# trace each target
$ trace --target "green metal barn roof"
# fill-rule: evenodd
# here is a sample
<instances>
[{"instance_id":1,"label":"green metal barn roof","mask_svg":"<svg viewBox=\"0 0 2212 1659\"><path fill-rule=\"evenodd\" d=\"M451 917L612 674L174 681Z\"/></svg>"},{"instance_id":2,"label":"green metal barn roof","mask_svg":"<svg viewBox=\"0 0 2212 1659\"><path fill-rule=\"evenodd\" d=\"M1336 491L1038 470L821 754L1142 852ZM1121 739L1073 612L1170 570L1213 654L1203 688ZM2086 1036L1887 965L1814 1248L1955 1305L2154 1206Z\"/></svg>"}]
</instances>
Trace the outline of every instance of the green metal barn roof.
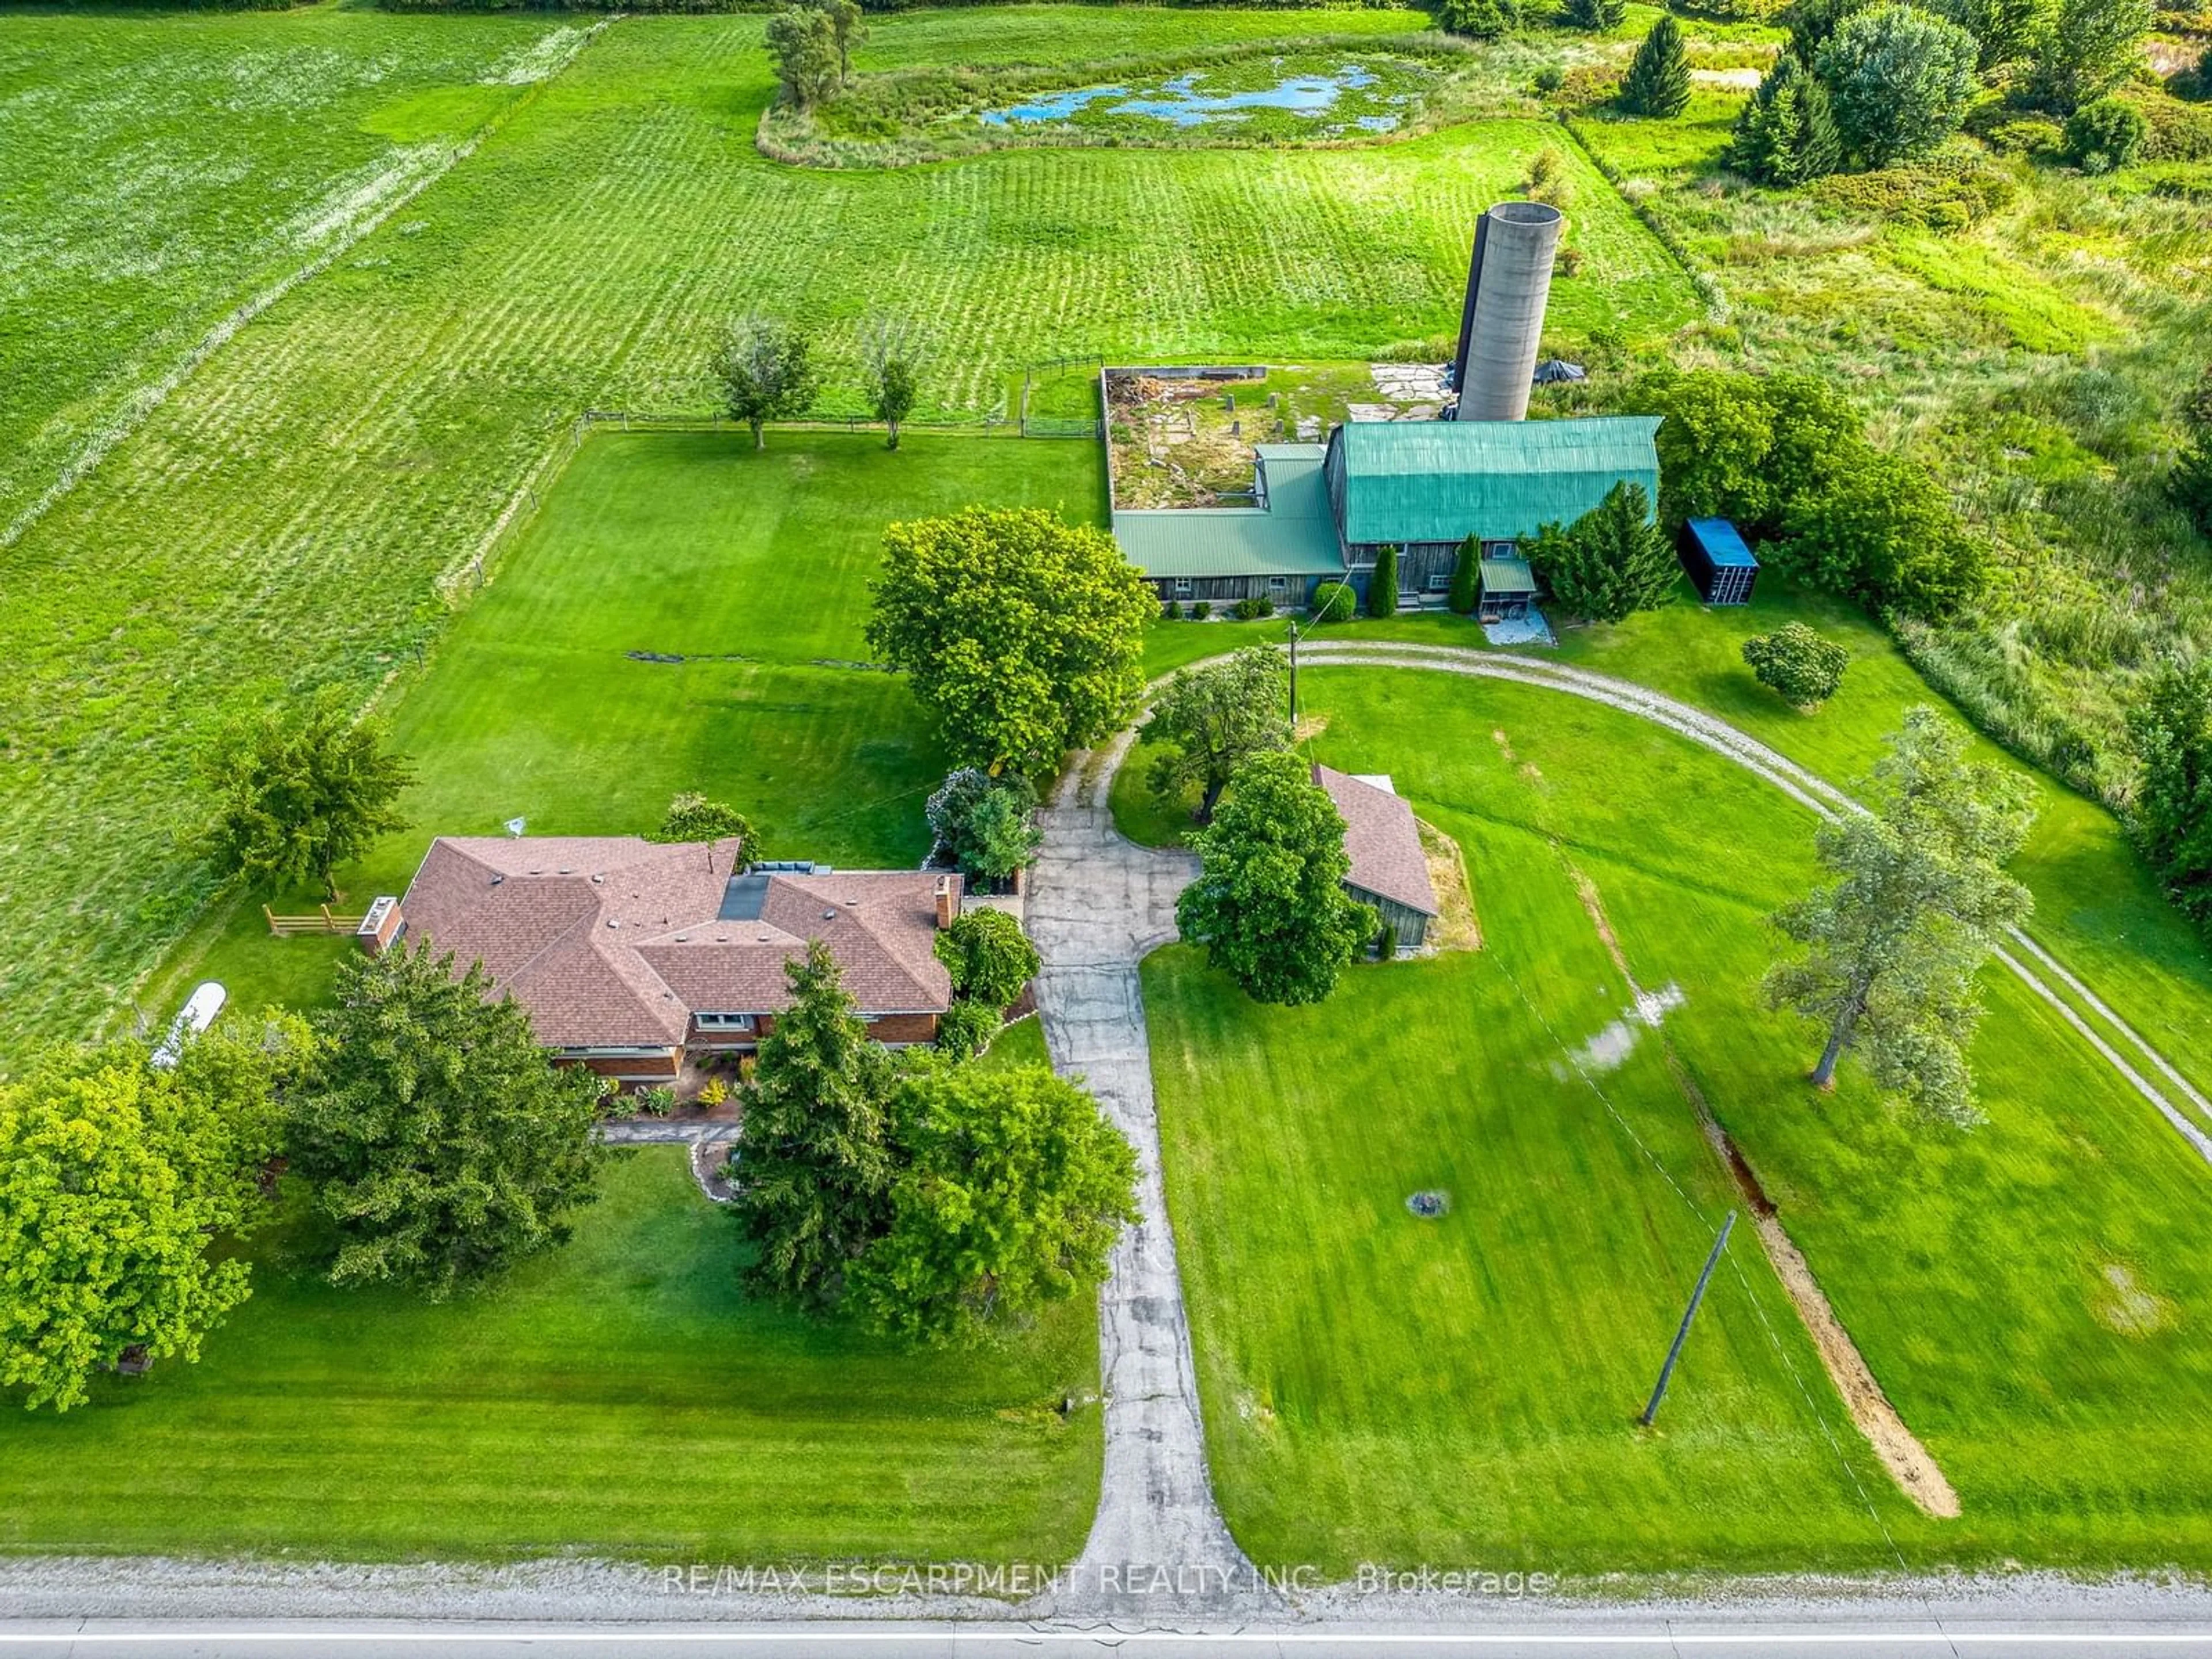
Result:
<instances>
[{"instance_id":1,"label":"green metal barn roof","mask_svg":"<svg viewBox=\"0 0 2212 1659\"><path fill-rule=\"evenodd\" d=\"M1484 539L1518 540L1549 522L1569 523L1597 505L1617 482L1638 483L1656 506L1659 467L1654 440L1661 419L1655 416L1601 416L1544 421L1350 422L1336 429L1330 444L1342 447L1346 502L1344 539L1351 544L1457 541L1472 533Z\"/></svg>"},{"instance_id":2,"label":"green metal barn roof","mask_svg":"<svg viewBox=\"0 0 2212 1659\"><path fill-rule=\"evenodd\" d=\"M1152 578L1195 578L1249 575L1315 576L1343 574L1344 567L1322 480L1321 445L1260 445L1256 450L1267 482L1267 507L1116 510L1112 528L1126 557Z\"/></svg>"}]
</instances>

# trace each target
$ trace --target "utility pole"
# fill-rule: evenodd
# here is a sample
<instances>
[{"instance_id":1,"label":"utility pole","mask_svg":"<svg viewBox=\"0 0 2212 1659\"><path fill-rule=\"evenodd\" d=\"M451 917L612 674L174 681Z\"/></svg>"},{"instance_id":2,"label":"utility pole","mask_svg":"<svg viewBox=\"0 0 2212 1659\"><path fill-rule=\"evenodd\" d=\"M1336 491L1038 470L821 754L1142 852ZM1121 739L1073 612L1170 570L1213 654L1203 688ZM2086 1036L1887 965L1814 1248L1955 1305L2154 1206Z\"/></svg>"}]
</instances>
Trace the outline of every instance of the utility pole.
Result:
<instances>
[{"instance_id":1,"label":"utility pole","mask_svg":"<svg viewBox=\"0 0 2212 1659\"><path fill-rule=\"evenodd\" d=\"M1638 1419L1642 1426L1650 1426L1662 1401L1695 1314L1698 1310L1711 1278L1729 1239L1737 1212L1732 1209L1726 1218L1699 1275L1647 1406Z\"/></svg>"},{"instance_id":2,"label":"utility pole","mask_svg":"<svg viewBox=\"0 0 2212 1659\"><path fill-rule=\"evenodd\" d=\"M1300 637L1298 627L1294 618L1289 622L1289 661L1290 665L1289 705L1291 735L1295 742L1297 717L1297 647Z\"/></svg>"}]
</instances>

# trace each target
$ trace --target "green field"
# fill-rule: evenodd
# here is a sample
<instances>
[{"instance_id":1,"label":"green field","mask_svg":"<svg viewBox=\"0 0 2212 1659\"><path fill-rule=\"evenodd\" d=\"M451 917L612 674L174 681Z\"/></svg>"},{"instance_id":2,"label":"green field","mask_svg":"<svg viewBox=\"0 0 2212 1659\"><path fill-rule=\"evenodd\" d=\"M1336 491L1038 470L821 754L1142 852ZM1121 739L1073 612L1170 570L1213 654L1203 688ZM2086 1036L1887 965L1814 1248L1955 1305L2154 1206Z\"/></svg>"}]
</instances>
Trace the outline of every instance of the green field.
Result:
<instances>
[{"instance_id":1,"label":"green field","mask_svg":"<svg viewBox=\"0 0 2212 1659\"><path fill-rule=\"evenodd\" d=\"M1082 522L1103 520L1103 471L1097 446L1081 441L915 435L891 453L877 435L781 432L758 453L743 432L629 434L605 429L584 442L492 582L392 702L396 742L419 772L402 805L412 822L340 880L353 899L403 890L434 834L492 834L519 815L538 834L627 834L652 828L674 793L696 788L741 806L773 854L861 867L912 867L930 848L922 804L947 767L903 681L865 663L866 591L886 523L981 503L1051 507ZM270 939L255 901L213 915L143 1001L165 1009L201 974L220 977L242 1003L314 1004L327 994L331 963L350 942L315 936Z\"/></svg>"},{"instance_id":2,"label":"green field","mask_svg":"<svg viewBox=\"0 0 2212 1659\"><path fill-rule=\"evenodd\" d=\"M438 575L465 569L501 510L580 408L704 409L708 351L726 318L756 306L819 329L836 402L851 403L854 344L871 311L905 314L920 331L925 404L941 412L997 407L1024 361L1086 349L1129 356L1358 356L1448 330L1459 301L1468 226L1557 133L1540 120L1471 124L1404 144L1323 151L1019 151L953 166L836 175L769 163L750 143L769 86L757 17L629 19L611 24L432 188L203 363L88 478L0 553L0 854L2 1047L82 1028L117 1006L204 902L206 885L176 841L195 811L186 775L194 746L226 708L331 681L367 693L434 639L450 620ZM1088 57L1340 27L1342 15L996 8L878 19L862 65ZM1555 301L1561 322L1653 337L1693 314L1687 282L1651 235L1579 161L1588 262ZM55 17L40 29L146 38L167 21ZM108 117L118 146L144 142L174 123L125 108ZM278 15L237 25L280 33L298 20ZM335 52L354 12L330 15Z\"/></svg>"},{"instance_id":3,"label":"green field","mask_svg":"<svg viewBox=\"0 0 2212 1659\"><path fill-rule=\"evenodd\" d=\"M1095 1407L1062 1419L1054 1406L1097 1376L1096 1318L1086 1303L1063 1305L1018 1346L935 1355L750 1302L737 1290L738 1234L691 1182L679 1148L618 1155L570 1247L520 1267L483 1291L435 1308L402 1291L337 1291L287 1267L301 1223L258 1248L254 1297L209 1339L202 1364L96 1382L91 1403L64 1416L0 1411L0 1551L49 1553L250 1554L359 1560L588 1556L660 1561L1061 1559L1080 1547L1096 1502L1101 1441Z\"/></svg>"},{"instance_id":4,"label":"green field","mask_svg":"<svg viewBox=\"0 0 2212 1659\"><path fill-rule=\"evenodd\" d=\"M2200 1503L2212 1466L2188 1427L2212 1409L2212 1200L2197 1154L2037 1002L1993 973L1992 1013L1976 1052L1990 1122L1965 1136L1898 1123L1851 1077L1827 1100L1806 1091L1807 1034L1759 1006L1755 986L1772 949L1760 916L1811 883L1810 814L1687 742L1606 709L1541 690L1388 669L1310 669L1306 696L1328 722L1312 752L1339 769L1381 771L1464 847L1488 948L1480 955L1358 971L1323 1009L1261 1010L1180 951L1153 960L1146 981L1173 1207L1192 1301L1218 1480L1231 1522L1257 1555L1290 1549L1324 1516L1336 1560L1433 1559L1443 1542L1528 1565L1651 1571L1711 1562L1894 1564L1814 1419L1838 1408L1803 1363L1796 1326L1770 1307L1778 1352L1747 1304L1774 1291L1750 1237L1738 1234L1746 1279L1723 1281L1653 1443L1629 1430L1708 1233L1627 1138L1631 1127L1708 1220L1727 1202L1723 1180L1651 1035L1598 1082L1627 1127L1558 1067L1627 1002L1572 888L1570 865L1595 883L1639 983L1684 991L1664 1039L1745 1151L1887 1394L1961 1493L1964 1518L1936 1524L1908 1510L1884 1479L1859 1473L1908 1559L2088 1564L2212 1563L2212 1529ZM1419 1224L1401 1207L1407 1192L1433 1185L1455 1196L1445 1224ZM1814 1388L1811 1406L1778 1364L1785 1352ZM1252 1100L1273 1102L1267 1133L1252 1133Z\"/></svg>"},{"instance_id":5,"label":"green field","mask_svg":"<svg viewBox=\"0 0 2212 1659\"><path fill-rule=\"evenodd\" d=\"M0 530L6 530L80 449L158 383L224 313L343 247L451 163L456 145L514 105L562 55L580 31L517 18L430 19L325 9L279 18L252 14L134 17L15 13L0 33L0 151L8 156L9 190L0 195Z\"/></svg>"}]
</instances>

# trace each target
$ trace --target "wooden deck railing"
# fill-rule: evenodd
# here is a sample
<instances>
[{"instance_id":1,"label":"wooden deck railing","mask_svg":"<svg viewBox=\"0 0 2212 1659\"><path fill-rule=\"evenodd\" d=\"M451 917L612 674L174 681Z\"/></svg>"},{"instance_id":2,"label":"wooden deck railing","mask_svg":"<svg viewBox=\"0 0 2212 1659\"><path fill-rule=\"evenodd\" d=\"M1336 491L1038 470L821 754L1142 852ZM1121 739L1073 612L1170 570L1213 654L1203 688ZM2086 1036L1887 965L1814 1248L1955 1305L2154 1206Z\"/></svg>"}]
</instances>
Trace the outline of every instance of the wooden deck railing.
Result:
<instances>
[{"instance_id":1,"label":"wooden deck railing","mask_svg":"<svg viewBox=\"0 0 2212 1659\"><path fill-rule=\"evenodd\" d=\"M349 934L356 931L365 918L362 915L335 915L327 904L320 906L317 914L279 915L265 903L264 911L272 935L282 936L311 933Z\"/></svg>"}]
</instances>

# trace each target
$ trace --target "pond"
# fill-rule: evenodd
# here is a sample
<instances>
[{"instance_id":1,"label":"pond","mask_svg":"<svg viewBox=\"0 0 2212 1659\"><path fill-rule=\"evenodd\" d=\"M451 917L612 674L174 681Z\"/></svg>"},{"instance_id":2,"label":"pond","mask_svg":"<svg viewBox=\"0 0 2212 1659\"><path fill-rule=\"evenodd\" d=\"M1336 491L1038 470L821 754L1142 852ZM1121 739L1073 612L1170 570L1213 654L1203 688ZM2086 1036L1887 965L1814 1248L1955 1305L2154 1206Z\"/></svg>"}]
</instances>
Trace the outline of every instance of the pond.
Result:
<instances>
[{"instance_id":1,"label":"pond","mask_svg":"<svg viewBox=\"0 0 2212 1659\"><path fill-rule=\"evenodd\" d=\"M1192 70L1149 86L1097 85L1042 94L1006 107L982 112L979 118L988 126L1006 127L1121 118L1156 120L1185 129L1220 122L1245 122L1258 114L1275 113L1316 121L1334 114L1343 118L1322 130L1387 132L1399 125L1402 112L1393 107L1410 101L1412 93L1376 90L1385 83L1376 70L1356 62L1330 70L1282 72L1283 60L1277 58L1262 74Z\"/></svg>"}]
</instances>

